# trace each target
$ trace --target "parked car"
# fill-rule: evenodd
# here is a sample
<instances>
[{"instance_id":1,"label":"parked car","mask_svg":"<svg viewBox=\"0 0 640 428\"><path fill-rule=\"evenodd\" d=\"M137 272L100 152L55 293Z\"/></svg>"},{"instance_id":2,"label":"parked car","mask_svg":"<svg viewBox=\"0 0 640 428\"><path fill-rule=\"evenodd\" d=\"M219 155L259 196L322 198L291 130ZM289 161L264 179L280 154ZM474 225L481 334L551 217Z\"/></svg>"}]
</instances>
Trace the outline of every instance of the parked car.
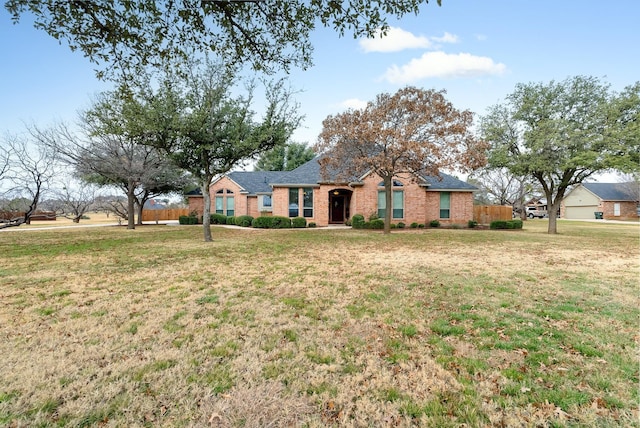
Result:
<instances>
[{"instance_id":1,"label":"parked car","mask_svg":"<svg viewBox=\"0 0 640 428\"><path fill-rule=\"evenodd\" d=\"M531 219L536 218L543 218L547 216L547 212L548 211L539 209L539 207L535 206L526 206L525 210L527 217Z\"/></svg>"}]
</instances>

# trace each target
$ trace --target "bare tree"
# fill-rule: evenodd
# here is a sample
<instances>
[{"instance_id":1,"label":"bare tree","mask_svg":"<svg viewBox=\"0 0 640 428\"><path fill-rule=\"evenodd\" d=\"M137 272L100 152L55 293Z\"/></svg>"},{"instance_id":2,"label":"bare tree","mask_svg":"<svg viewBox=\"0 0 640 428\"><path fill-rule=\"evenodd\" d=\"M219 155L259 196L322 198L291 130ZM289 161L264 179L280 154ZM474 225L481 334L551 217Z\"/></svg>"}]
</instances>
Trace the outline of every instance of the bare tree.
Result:
<instances>
[{"instance_id":1,"label":"bare tree","mask_svg":"<svg viewBox=\"0 0 640 428\"><path fill-rule=\"evenodd\" d=\"M36 211L43 195L48 189L55 172L55 163L54 159L43 146L36 145L23 138L16 136L6 135L3 144L2 166L3 170L2 179L7 182L8 187L7 194L25 199L26 203L24 214L2 222L0 228L15 226L30 222L31 217Z\"/></svg>"},{"instance_id":2,"label":"bare tree","mask_svg":"<svg viewBox=\"0 0 640 428\"><path fill-rule=\"evenodd\" d=\"M515 175L505 168L483 168L470 175L470 180L474 181L488 197L490 203L502 205L511 205L520 214L521 218L526 219L524 208L525 201L540 193L535 182L531 177Z\"/></svg>"},{"instance_id":3,"label":"bare tree","mask_svg":"<svg viewBox=\"0 0 640 428\"><path fill-rule=\"evenodd\" d=\"M57 214L66 218L70 219L75 223L79 223L82 217L94 207L97 188L96 185L79 182L74 183L69 180L60 190L54 191L57 200L55 210Z\"/></svg>"}]
</instances>

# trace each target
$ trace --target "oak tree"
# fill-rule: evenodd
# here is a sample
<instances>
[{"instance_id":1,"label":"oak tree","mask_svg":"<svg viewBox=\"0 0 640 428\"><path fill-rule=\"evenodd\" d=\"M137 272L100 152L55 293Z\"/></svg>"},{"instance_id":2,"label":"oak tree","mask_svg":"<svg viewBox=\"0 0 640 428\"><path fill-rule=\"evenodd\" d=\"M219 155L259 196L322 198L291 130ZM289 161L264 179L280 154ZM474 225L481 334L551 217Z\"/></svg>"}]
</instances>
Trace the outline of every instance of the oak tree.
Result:
<instances>
[{"instance_id":1,"label":"oak tree","mask_svg":"<svg viewBox=\"0 0 640 428\"><path fill-rule=\"evenodd\" d=\"M349 33L355 37L374 37L379 30L387 31L387 16L399 18L407 14L418 14L422 5L429 0L360 0L356 1L292 0L226 0L212 1L190 0L161 1L149 0L94 0L90 1L30 0L6 0L4 5L15 23L23 19L33 19L33 25L58 40L67 42L71 50L77 50L99 66L98 77L129 80L140 75L141 71L150 66L158 69L168 60L178 65L194 54L210 53L221 58L233 66L244 63L250 64L255 69L270 72L281 70L287 71L293 66L305 68L311 65L312 48L310 35L316 26L331 27L341 36Z\"/></svg>"},{"instance_id":2,"label":"oak tree","mask_svg":"<svg viewBox=\"0 0 640 428\"><path fill-rule=\"evenodd\" d=\"M393 94L380 94L362 110L352 110L325 118L315 151L323 155L321 162L323 174L334 171L337 178L347 180L355 175L361 175L368 171L374 172L384 180L386 207L392 207L392 179L399 174L408 174L415 179L421 175L438 175L441 169L471 171L484 165L485 145L472 134L473 115L469 110L459 111L445 98L445 91L426 90L414 87L406 87ZM390 233L391 209L386 209L384 233Z\"/></svg>"},{"instance_id":3,"label":"oak tree","mask_svg":"<svg viewBox=\"0 0 640 428\"><path fill-rule=\"evenodd\" d=\"M633 159L638 157L638 125L640 108L639 83L618 94L611 91L609 85L593 77L575 76L560 82L518 84L512 94L508 95L504 103L491 107L487 115L482 118L481 129L484 138L490 142L489 162L492 167L505 167L515 174L534 178L542 187L547 201L549 218L548 233L557 234L557 213L567 190L597 173L617 167L633 168Z\"/></svg>"},{"instance_id":4,"label":"oak tree","mask_svg":"<svg viewBox=\"0 0 640 428\"><path fill-rule=\"evenodd\" d=\"M192 75L185 81L165 81L161 88L147 100L153 112L146 123L147 135L145 143L163 150L177 166L187 171L200 188L204 201L203 220L204 241L212 241L210 222L211 203L210 186L214 178L227 172L267 150L285 143L300 123L301 118L297 113L298 106L292 99L292 93L286 86L284 80L265 83L265 106L263 116L260 120L255 120L253 111L255 82L246 82L245 95L233 95L241 90L237 86L239 79L232 73L228 73L214 64L209 63L202 69L195 68Z\"/></svg>"},{"instance_id":5,"label":"oak tree","mask_svg":"<svg viewBox=\"0 0 640 428\"><path fill-rule=\"evenodd\" d=\"M315 154L312 149L303 143L292 142L277 146L263 153L257 160L254 170L259 171L290 171L307 162L314 158Z\"/></svg>"}]
</instances>

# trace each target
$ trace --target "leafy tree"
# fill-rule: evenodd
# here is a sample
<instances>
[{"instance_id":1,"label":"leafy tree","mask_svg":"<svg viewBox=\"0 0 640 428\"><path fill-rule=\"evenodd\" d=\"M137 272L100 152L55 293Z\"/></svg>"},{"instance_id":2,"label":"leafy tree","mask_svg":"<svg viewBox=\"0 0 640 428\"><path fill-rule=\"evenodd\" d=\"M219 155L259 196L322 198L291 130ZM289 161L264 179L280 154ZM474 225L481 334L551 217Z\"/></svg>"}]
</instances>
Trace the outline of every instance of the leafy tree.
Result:
<instances>
[{"instance_id":1,"label":"leafy tree","mask_svg":"<svg viewBox=\"0 0 640 428\"><path fill-rule=\"evenodd\" d=\"M611 92L608 85L593 77L576 76L560 82L519 84L513 93L508 96L505 103L493 106L481 122L481 128L484 138L491 142L488 161L492 167L505 167L513 174L533 177L542 187L548 204L549 220L548 233L557 234L557 211L569 187L580 183L594 174L618 165L620 156L632 157L633 145L628 143L634 141L636 145L639 137L631 132L637 124L638 100L638 84L619 95ZM625 114L633 116L635 110L636 125Z\"/></svg>"},{"instance_id":2,"label":"leafy tree","mask_svg":"<svg viewBox=\"0 0 640 428\"><path fill-rule=\"evenodd\" d=\"M617 96L611 101L609 116L613 121L613 125L608 130L613 138L611 152L613 155L608 157L609 167L619 171L624 174L640 176L640 80L634 84L627 87Z\"/></svg>"},{"instance_id":3,"label":"leafy tree","mask_svg":"<svg viewBox=\"0 0 640 428\"><path fill-rule=\"evenodd\" d=\"M22 208L25 212L22 216L0 223L0 228L15 226L30 222L31 217L36 211L44 193L48 190L56 171L54 158L43 146L35 145L22 137L6 135L2 145L3 179L8 187L7 194L15 196L14 200L24 201Z\"/></svg>"},{"instance_id":4,"label":"leafy tree","mask_svg":"<svg viewBox=\"0 0 640 428\"><path fill-rule=\"evenodd\" d=\"M255 112L251 110L256 83L251 82L246 85L246 95L233 97L237 80L232 73L228 73L214 64L208 64L203 70L196 69L181 89L179 82L166 81L156 95L149 98L153 113L148 117L147 127L149 135L146 142L165 151L177 166L190 173L192 179L198 183L203 196L204 207L203 218L204 241L211 241L210 214L211 206L210 185L214 178L229 171L243 162L288 140L300 121L297 111L297 105L291 102L291 92L286 89L283 80L266 84L266 106L264 116L260 122L254 121Z\"/></svg>"},{"instance_id":5,"label":"leafy tree","mask_svg":"<svg viewBox=\"0 0 640 428\"><path fill-rule=\"evenodd\" d=\"M292 142L284 145L280 145L263 153L258 159L254 169L257 171L290 171L307 162L315 157L313 150L303 143Z\"/></svg>"},{"instance_id":6,"label":"leafy tree","mask_svg":"<svg viewBox=\"0 0 640 428\"><path fill-rule=\"evenodd\" d=\"M129 80L139 75L142 69L150 65L158 68L167 60L179 64L194 53L212 52L216 56L224 57L228 64L250 63L255 69L270 72L283 69L287 71L293 66L311 66L312 46L309 37L318 23L325 27L331 27L342 36L348 31L355 37L373 37L379 28L387 29L386 17L419 13L420 6L429 0L349 1L295 0L288 1L234 0L209 1L185 0L161 2L150 0L131 1L126 0L61 1L57 0L5 0L5 8L12 16L14 23L25 17L33 18L35 27L45 31L54 38L66 41L72 50L77 50L102 68L97 73L101 79L116 74Z\"/></svg>"},{"instance_id":7,"label":"leafy tree","mask_svg":"<svg viewBox=\"0 0 640 428\"><path fill-rule=\"evenodd\" d=\"M457 168L470 171L484 164L484 144L476 139L471 132L473 117L471 111L460 111L444 98L445 91L426 90L408 86L393 94L380 94L362 110L350 110L344 113L329 117L324 120L316 151L325 155L322 160L322 167L325 175L332 170L337 172L337 177L345 180L371 170L383 179L385 189L386 207L392 207L392 179L399 174L408 173L414 177L421 174L437 175L441 169ZM385 233L390 233L391 209L385 211Z\"/></svg>"}]
</instances>

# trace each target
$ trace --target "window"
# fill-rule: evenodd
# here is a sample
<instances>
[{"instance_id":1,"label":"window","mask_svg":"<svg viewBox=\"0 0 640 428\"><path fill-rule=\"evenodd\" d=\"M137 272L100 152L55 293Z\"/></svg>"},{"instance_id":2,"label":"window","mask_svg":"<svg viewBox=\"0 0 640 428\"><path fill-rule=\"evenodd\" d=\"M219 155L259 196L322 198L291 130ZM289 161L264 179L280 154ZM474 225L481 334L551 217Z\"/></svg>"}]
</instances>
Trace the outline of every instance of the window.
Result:
<instances>
[{"instance_id":1,"label":"window","mask_svg":"<svg viewBox=\"0 0 640 428\"><path fill-rule=\"evenodd\" d=\"M392 216L395 219L399 219L404 218L403 205L404 207L404 192L401 190L393 191L392 198L393 209Z\"/></svg>"},{"instance_id":2,"label":"window","mask_svg":"<svg viewBox=\"0 0 640 428\"><path fill-rule=\"evenodd\" d=\"M303 216L307 218L313 218L313 188L303 188Z\"/></svg>"},{"instance_id":3,"label":"window","mask_svg":"<svg viewBox=\"0 0 640 428\"><path fill-rule=\"evenodd\" d=\"M227 196L226 201L226 215L229 216L234 216L235 214L235 204L234 197L232 196Z\"/></svg>"},{"instance_id":4,"label":"window","mask_svg":"<svg viewBox=\"0 0 640 428\"><path fill-rule=\"evenodd\" d=\"M229 196L234 194L232 190L226 189L220 189L216 191L215 202L215 213L230 216L235 216L235 205L234 196ZM225 208L225 201L226 203L226 211Z\"/></svg>"},{"instance_id":5,"label":"window","mask_svg":"<svg viewBox=\"0 0 640 428\"><path fill-rule=\"evenodd\" d=\"M392 190L392 219L400 219L404 218L404 190L394 188L403 188L403 183L394 179L392 183L394 190ZM384 218L386 213L386 205L385 190L378 190L378 218ZM380 182L378 187L384 187L384 182Z\"/></svg>"},{"instance_id":6,"label":"window","mask_svg":"<svg viewBox=\"0 0 640 428\"><path fill-rule=\"evenodd\" d=\"M297 217L299 214L299 188L290 188L289 191L289 217Z\"/></svg>"},{"instance_id":7,"label":"window","mask_svg":"<svg viewBox=\"0 0 640 428\"><path fill-rule=\"evenodd\" d=\"M440 218L443 219L449 219L450 217L450 196L451 196L450 192L441 192L440 195Z\"/></svg>"},{"instance_id":8,"label":"window","mask_svg":"<svg viewBox=\"0 0 640 428\"><path fill-rule=\"evenodd\" d=\"M272 199L271 195L264 195L260 196L260 211L272 211Z\"/></svg>"},{"instance_id":9,"label":"window","mask_svg":"<svg viewBox=\"0 0 640 428\"><path fill-rule=\"evenodd\" d=\"M378 217L383 219L384 217L385 219L386 209L386 201L385 192L383 191L379 191L378 194Z\"/></svg>"}]
</instances>

